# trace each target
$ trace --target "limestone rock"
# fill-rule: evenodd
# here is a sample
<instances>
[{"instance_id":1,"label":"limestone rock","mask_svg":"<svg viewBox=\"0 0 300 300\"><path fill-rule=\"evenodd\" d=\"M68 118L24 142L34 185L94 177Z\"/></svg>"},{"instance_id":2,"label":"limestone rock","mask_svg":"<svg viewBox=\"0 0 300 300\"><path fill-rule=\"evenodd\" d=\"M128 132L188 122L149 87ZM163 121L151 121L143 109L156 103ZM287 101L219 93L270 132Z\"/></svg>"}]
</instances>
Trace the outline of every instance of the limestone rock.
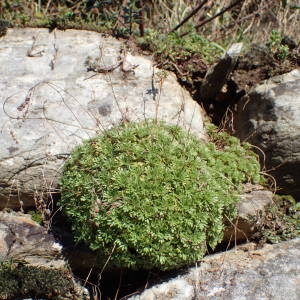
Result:
<instances>
[{"instance_id":1,"label":"limestone rock","mask_svg":"<svg viewBox=\"0 0 300 300\"><path fill-rule=\"evenodd\" d=\"M135 300L190 300L194 299L235 300L269 299L280 300L288 299L291 300L296 300L300 298L300 239L295 239L283 243L272 245L266 245L261 249L256 249L254 244L241 245L235 249L226 252L205 257L205 258L194 267L187 270L186 274L177 277L169 281L152 287L141 294L134 296L128 299Z\"/></svg>"},{"instance_id":2,"label":"limestone rock","mask_svg":"<svg viewBox=\"0 0 300 300\"><path fill-rule=\"evenodd\" d=\"M244 189L244 193L241 195L241 199L239 203L237 203L238 217L230 223L227 222L227 225L225 230L223 239L223 243L240 243L248 241L257 231L257 227L255 223L255 217L257 217L260 211L265 211L267 206L273 203L273 196L274 196L272 192L259 185L246 184Z\"/></svg>"},{"instance_id":3,"label":"limestone rock","mask_svg":"<svg viewBox=\"0 0 300 300\"><path fill-rule=\"evenodd\" d=\"M200 93L203 101L207 101L214 100L228 79L230 74L233 70L237 62L237 58L242 48L243 44L241 43L234 43L226 53L220 60L220 61L211 67L208 71L201 85Z\"/></svg>"},{"instance_id":4,"label":"limestone rock","mask_svg":"<svg viewBox=\"0 0 300 300\"><path fill-rule=\"evenodd\" d=\"M243 140L247 141L261 149L258 153L261 155L262 164L266 167L275 178L278 186L278 192L293 195L299 202L300 196L300 113L300 70L295 70L290 73L272 78L253 88L248 95L241 100L238 105L238 115L235 127L237 131L236 135Z\"/></svg>"},{"instance_id":5,"label":"limestone rock","mask_svg":"<svg viewBox=\"0 0 300 300\"><path fill-rule=\"evenodd\" d=\"M8 29L7 33L0 41L0 108L0 138L1 142L0 155L0 209L4 207L17 208L34 206L36 201L42 196L57 192L57 180L63 164L72 150L85 139L90 138L123 121L134 121L158 118L172 124L178 124L194 133L200 138L205 138L203 126L203 110L177 82L173 74L156 69L148 57L134 56L126 52L121 42L111 37L105 37L95 32L73 30L59 31L55 30L50 34L47 29L26 28L22 29Z\"/></svg>"},{"instance_id":6,"label":"limestone rock","mask_svg":"<svg viewBox=\"0 0 300 300\"><path fill-rule=\"evenodd\" d=\"M0 299L15 299L21 296L27 296L44 297L54 299L89 299L87 290L76 283L68 266L61 253L61 246L54 240L53 236L47 233L45 228L31 220L30 216L20 213L16 213L0 212Z\"/></svg>"}]
</instances>

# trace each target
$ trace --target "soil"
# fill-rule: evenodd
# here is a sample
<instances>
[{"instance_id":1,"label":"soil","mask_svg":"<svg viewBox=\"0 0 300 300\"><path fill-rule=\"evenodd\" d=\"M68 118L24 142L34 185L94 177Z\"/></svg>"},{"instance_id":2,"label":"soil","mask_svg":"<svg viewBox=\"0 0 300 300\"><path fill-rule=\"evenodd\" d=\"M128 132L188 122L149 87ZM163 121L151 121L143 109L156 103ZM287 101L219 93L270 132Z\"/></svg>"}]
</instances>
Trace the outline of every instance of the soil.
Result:
<instances>
[{"instance_id":1,"label":"soil","mask_svg":"<svg viewBox=\"0 0 300 300\"><path fill-rule=\"evenodd\" d=\"M247 52L239 57L238 62L227 83L217 97L217 98L210 102L203 102L200 96L200 89L202 81L206 73L210 66L204 62L200 54L185 60L178 59L176 63L160 62L158 57L156 57L158 67L162 67L176 73L179 82L191 93L194 100L203 106L211 119L217 126L221 126L232 132L229 127L228 120L232 118L235 110L235 104L254 86L260 82L269 78L289 72L294 69L300 68L300 45L290 50L290 53L284 61L271 54L266 47L253 44Z\"/></svg>"},{"instance_id":2,"label":"soil","mask_svg":"<svg viewBox=\"0 0 300 300\"><path fill-rule=\"evenodd\" d=\"M282 44L290 47L288 56L283 60L278 57L273 53L264 45L252 44L247 51L240 56L235 68L228 79L226 84L222 89L216 98L209 102L206 102L201 99L200 90L202 82L208 70L212 65L207 64L200 53L195 54L191 57L182 59L179 55L176 62L162 58L154 54L154 60L157 67L171 71L175 73L180 84L186 88L190 93L194 100L203 106L208 116L214 124L232 133L235 131L232 124L235 113L235 105L252 87L266 79L289 72L294 69L300 68L300 42L298 45L290 38L286 41L287 37L282 40ZM149 49L141 49L136 43L134 39L123 40L133 53L144 55L153 55Z\"/></svg>"},{"instance_id":3,"label":"soil","mask_svg":"<svg viewBox=\"0 0 300 300\"><path fill-rule=\"evenodd\" d=\"M250 88L262 81L272 77L286 73L292 70L300 67L300 44L298 48L291 51L287 58L283 61L269 54L266 48L260 47L254 45L245 55L240 58L237 66L232 75L233 79L241 89L244 89L247 93Z\"/></svg>"}]
</instances>

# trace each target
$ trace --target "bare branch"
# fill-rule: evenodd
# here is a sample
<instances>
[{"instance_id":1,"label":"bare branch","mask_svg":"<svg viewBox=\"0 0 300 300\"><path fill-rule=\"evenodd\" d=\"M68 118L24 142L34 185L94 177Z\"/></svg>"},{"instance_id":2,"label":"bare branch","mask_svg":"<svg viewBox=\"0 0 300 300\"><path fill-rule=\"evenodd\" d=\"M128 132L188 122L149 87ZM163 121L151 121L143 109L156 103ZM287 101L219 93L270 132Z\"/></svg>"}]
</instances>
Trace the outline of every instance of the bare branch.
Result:
<instances>
[{"instance_id":1,"label":"bare branch","mask_svg":"<svg viewBox=\"0 0 300 300\"><path fill-rule=\"evenodd\" d=\"M208 1L209 0L204 0L185 18L168 33L170 33L174 32L187 22L187 21L197 13Z\"/></svg>"},{"instance_id":2,"label":"bare branch","mask_svg":"<svg viewBox=\"0 0 300 300\"><path fill-rule=\"evenodd\" d=\"M226 7L218 13L211 17L205 20L193 28L197 29L202 27L216 18L222 15L227 11L231 9L235 6L239 4L241 2L245 0L238 0L236 1L230 5ZM188 31L181 34L180 37L183 37L190 33Z\"/></svg>"}]
</instances>

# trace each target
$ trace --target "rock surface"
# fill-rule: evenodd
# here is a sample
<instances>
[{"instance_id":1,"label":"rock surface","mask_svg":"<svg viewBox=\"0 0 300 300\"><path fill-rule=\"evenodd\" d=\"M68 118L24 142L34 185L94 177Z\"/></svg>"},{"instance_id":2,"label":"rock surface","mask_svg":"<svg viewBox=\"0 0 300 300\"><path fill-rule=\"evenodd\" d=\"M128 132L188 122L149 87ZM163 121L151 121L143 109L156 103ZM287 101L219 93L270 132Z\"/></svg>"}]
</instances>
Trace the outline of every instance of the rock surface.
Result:
<instances>
[{"instance_id":1,"label":"rock surface","mask_svg":"<svg viewBox=\"0 0 300 300\"><path fill-rule=\"evenodd\" d=\"M237 62L238 55L240 54L243 44L241 43L234 43L230 48L220 60L208 70L202 82L200 90L200 94L203 101L206 102L215 99L228 79L230 74L233 70Z\"/></svg>"},{"instance_id":2,"label":"rock surface","mask_svg":"<svg viewBox=\"0 0 300 300\"><path fill-rule=\"evenodd\" d=\"M47 29L24 28L26 29L8 29L7 33L0 41L0 97L1 101L0 116L0 138L1 142L0 157L0 209L4 207L16 208L34 206L40 193L48 194L57 191L57 178L62 166L72 149L84 139L90 138L123 121L135 121L153 118L163 119L168 123L179 124L202 138L206 138L203 128L203 112L200 106L192 100L188 93L179 86L174 75L154 68L150 59L139 56L134 56L124 51L122 42L110 37L105 37L98 33L74 30L56 31L49 33ZM96 70L99 72L88 72L88 70Z\"/></svg>"},{"instance_id":3,"label":"rock surface","mask_svg":"<svg viewBox=\"0 0 300 300\"><path fill-rule=\"evenodd\" d=\"M272 192L259 185L246 184L244 193L241 195L241 199L237 206L238 213L238 217L229 224L227 224L224 234L223 243L240 243L248 241L253 235L257 231L257 227L255 223L258 215L260 211L265 211L267 206L273 203L273 196L274 196Z\"/></svg>"},{"instance_id":4,"label":"rock surface","mask_svg":"<svg viewBox=\"0 0 300 300\"><path fill-rule=\"evenodd\" d=\"M49 256L55 256L59 255L61 247L57 244L52 236L47 234L46 229L30 219L30 215L19 213L14 213L0 212L0 228L1 232L0 249L0 260L16 259L25 260L29 260L36 255L42 259ZM65 264L62 260L58 260L58 262L53 262L59 267Z\"/></svg>"},{"instance_id":5,"label":"rock surface","mask_svg":"<svg viewBox=\"0 0 300 300\"><path fill-rule=\"evenodd\" d=\"M295 70L290 73L272 78L266 81L252 89L249 94L240 101L238 105L238 115L235 127L237 131L236 135L243 140L245 140L258 147L261 151L258 152L261 156L263 164L275 178L277 183L278 192L293 195L299 202L300 198L300 115L300 70Z\"/></svg>"},{"instance_id":6,"label":"rock surface","mask_svg":"<svg viewBox=\"0 0 300 300\"><path fill-rule=\"evenodd\" d=\"M15 299L22 296L30 296L45 297L53 299L89 299L87 291L76 283L70 270L66 262L62 256L61 247L54 239L52 235L46 233L46 229L35 222L27 215L20 213L14 213L0 212L0 299Z\"/></svg>"},{"instance_id":7,"label":"rock surface","mask_svg":"<svg viewBox=\"0 0 300 300\"><path fill-rule=\"evenodd\" d=\"M292 300L300 299L300 239L295 239L283 243L272 245L266 245L261 249L255 249L255 244L247 244L226 252L209 256L205 258L195 267L189 269L186 274L177 277L167 282L152 287L141 294L134 296L128 299L135 300L160 300L164 299L181 300L203 299L242 300L262 299L283 300L287 299Z\"/></svg>"}]
</instances>

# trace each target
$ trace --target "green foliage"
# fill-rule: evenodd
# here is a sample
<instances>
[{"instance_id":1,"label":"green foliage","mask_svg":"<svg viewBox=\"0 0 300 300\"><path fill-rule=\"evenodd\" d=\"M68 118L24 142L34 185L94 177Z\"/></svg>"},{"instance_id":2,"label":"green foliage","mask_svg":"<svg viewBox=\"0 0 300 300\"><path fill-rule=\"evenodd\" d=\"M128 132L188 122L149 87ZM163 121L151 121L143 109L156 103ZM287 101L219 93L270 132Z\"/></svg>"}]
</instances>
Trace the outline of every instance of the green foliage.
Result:
<instances>
[{"instance_id":1,"label":"green foliage","mask_svg":"<svg viewBox=\"0 0 300 300\"><path fill-rule=\"evenodd\" d=\"M110 267L114 267L174 269L197 261L204 255L208 246L213 248L221 241L223 234L223 217L233 218L236 212L235 205L239 198L243 182L259 180L259 166L256 156L250 151L242 147L235 138L229 138L227 143L220 151L214 143L204 143L176 126L169 126L159 122L149 121L142 123L127 123L106 132L102 135L86 142L74 151L65 166L61 180L62 196L59 204L71 223L76 239L85 242L94 250L98 250L102 258L102 266L108 258Z\"/></svg>"},{"instance_id":2,"label":"green foliage","mask_svg":"<svg viewBox=\"0 0 300 300\"><path fill-rule=\"evenodd\" d=\"M277 243L283 241L292 239L296 237L300 237L300 202L297 203L292 196L285 195L283 196L276 195L274 198L274 203L268 206L266 210L260 213L260 214L256 219L258 233L253 237L265 242L273 243Z\"/></svg>"},{"instance_id":3,"label":"green foliage","mask_svg":"<svg viewBox=\"0 0 300 300\"><path fill-rule=\"evenodd\" d=\"M282 42L282 37L280 33L276 30L273 30L270 35L268 40L266 44L272 54L277 58L283 61L286 59L289 53L289 48L287 45L283 45Z\"/></svg>"},{"instance_id":4,"label":"green foliage","mask_svg":"<svg viewBox=\"0 0 300 300\"><path fill-rule=\"evenodd\" d=\"M178 33L173 33L168 35L160 34L156 31L149 30L145 38L139 38L139 45L143 48L149 49L154 52L158 59L163 62L177 63L178 60L184 61L192 57L196 54L200 54L203 59L206 63L211 63L217 58L221 56L225 51L221 46L206 39L202 36L192 31L188 35L184 37L180 37Z\"/></svg>"},{"instance_id":5,"label":"green foliage","mask_svg":"<svg viewBox=\"0 0 300 300\"><path fill-rule=\"evenodd\" d=\"M36 1L14 0L7 0L0 4L0 18L11 21L14 26L24 26L47 27L51 29L56 28L65 30L69 28L103 31L110 33L119 34L127 36L136 31L140 21L140 9L137 4L138 0L131 0L123 7L119 1L76 1L75 5L73 1ZM119 21L121 15L122 22Z\"/></svg>"},{"instance_id":6,"label":"green foliage","mask_svg":"<svg viewBox=\"0 0 300 300\"><path fill-rule=\"evenodd\" d=\"M31 214L31 219L36 222L40 224L44 223L43 222L43 216L41 212L39 211L35 211L31 210L27 212L30 216Z\"/></svg>"},{"instance_id":7,"label":"green foliage","mask_svg":"<svg viewBox=\"0 0 300 300\"><path fill-rule=\"evenodd\" d=\"M57 299L57 295L64 295L69 293L73 288L73 284L68 275L70 273L66 270L46 269L42 267L28 265L24 262L20 261L2 261L0 264L0 299L15 299L22 296L41 297L46 297L50 299Z\"/></svg>"},{"instance_id":8,"label":"green foliage","mask_svg":"<svg viewBox=\"0 0 300 300\"><path fill-rule=\"evenodd\" d=\"M235 162L235 165L232 165L233 169L232 171L234 175L234 168L239 170L237 174L240 176L239 172L243 172L243 177L238 177L237 178L236 182L253 182L263 184L265 183L265 178L260 175L260 166L256 160L257 159L256 155L252 151L252 146L248 143L244 143L241 145L239 140L236 138L227 134L226 132L218 130L216 126L212 124L206 124L207 133L208 133L210 140L214 145L218 151L221 156L225 155L229 152L231 157L241 158L237 161L227 161L231 164Z\"/></svg>"}]
</instances>

